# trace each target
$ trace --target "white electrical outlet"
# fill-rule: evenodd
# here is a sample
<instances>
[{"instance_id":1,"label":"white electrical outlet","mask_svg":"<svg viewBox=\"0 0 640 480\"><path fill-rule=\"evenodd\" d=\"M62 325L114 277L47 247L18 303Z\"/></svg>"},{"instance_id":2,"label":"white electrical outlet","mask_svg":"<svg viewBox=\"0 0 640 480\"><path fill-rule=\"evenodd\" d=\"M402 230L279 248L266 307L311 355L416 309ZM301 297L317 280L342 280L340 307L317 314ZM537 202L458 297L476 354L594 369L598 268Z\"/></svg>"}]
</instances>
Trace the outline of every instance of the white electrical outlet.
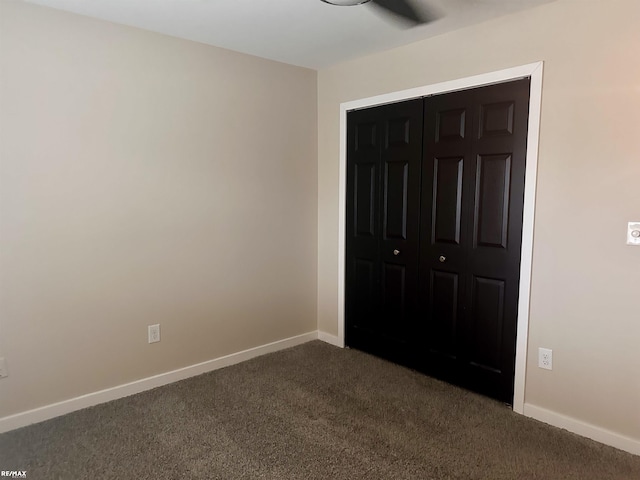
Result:
<instances>
[{"instance_id":1,"label":"white electrical outlet","mask_svg":"<svg viewBox=\"0 0 640 480\"><path fill-rule=\"evenodd\" d=\"M5 359L4 357L0 357L0 378L4 378L8 376L8 371L6 365Z\"/></svg>"},{"instance_id":2,"label":"white electrical outlet","mask_svg":"<svg viewBox=\"0 0 640 480\"><path fill-rule=\"evenodd\" d=\"M538 365L541 368L545 369L552 370L553 364L553 354L551 349L543 348L539 348Z\"/></svg>"},{"instance_id":3,"label":"white electrical outlet","mask_svg":"<svg viewBox=\"0 0 640 480\"><path fill-rule=\"evenodd\" d=\"M160 327L159 323L154 325L149 325L148 328L148 343L153 343L160 342Z\"/></svg>"},{"instance_id":4,"label":"white electrical outlet","mask_svg":"<svg viewBox=\"0 0 640 480\"><path fill-rule=\"evenodd\" d=\"M640 246L640 222L629 222L627 230L627 245L636 245Z\"/></svg>"}]
</instances>

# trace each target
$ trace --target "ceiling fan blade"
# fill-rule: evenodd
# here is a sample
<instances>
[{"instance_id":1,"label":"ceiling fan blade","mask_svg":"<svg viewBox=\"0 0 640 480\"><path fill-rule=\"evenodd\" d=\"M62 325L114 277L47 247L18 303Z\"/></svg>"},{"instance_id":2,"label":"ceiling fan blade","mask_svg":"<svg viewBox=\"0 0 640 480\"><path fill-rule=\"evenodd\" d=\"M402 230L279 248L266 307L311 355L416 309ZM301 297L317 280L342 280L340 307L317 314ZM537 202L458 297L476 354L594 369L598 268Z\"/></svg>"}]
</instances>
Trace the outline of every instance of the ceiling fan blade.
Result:
<instances>
[{"instance_id":1,"label":"ceiling fan blade","mask_svg":"<svg viewBox=\"0 0 640 480\"><path fill-rule=\"evenodd\" d=\"M420 11L413 6L409 0L372 0L372 3L397 16L402 20L408 23L415 25L427 23L436 19L437 17L428 15L425 13Z\"/></svg>"}]
</instances>

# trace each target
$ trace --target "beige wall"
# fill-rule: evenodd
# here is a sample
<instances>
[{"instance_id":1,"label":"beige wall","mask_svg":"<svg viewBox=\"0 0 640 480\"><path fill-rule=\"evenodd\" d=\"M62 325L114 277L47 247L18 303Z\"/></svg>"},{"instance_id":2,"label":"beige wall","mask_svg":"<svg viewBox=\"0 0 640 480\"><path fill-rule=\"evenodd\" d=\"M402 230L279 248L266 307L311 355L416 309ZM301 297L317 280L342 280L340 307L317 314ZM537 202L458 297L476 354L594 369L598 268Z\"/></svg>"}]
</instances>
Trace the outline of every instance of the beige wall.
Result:
<instances>
[{"instance_id":1,"label":"beige wall","mask_svg":"<svg viewBox=\"0 0 640 480\"><path fill-rule=\"evenodd\" d=\"M0 120L1 144L0 250L1 254L0 355L6 357L11 376L0 381L0 417L315 330L317 287L317 72L10 0L1 0ZM161 323L162 342L147 345L147 324Z\"/></svg>"},{"instance_id":2,"label":"beige wall","mask_svg":"<svg viewBox=\"0 0 640 480\"><path fill-rule=\"evenodd\" d=\"M339 103L540 61L545 61L534 248L526 402L640 441L640 248L625 245L626 221L640 220L640 67L640 3L636 0L587 1L579 0L562 0L404 47L321 70L318 77L319 97L319 233L318 322L320 330L337 335L337 280ZM537 369L537 348L541 346L554 349L554 371Z\"/></svg>"}]
</instances>

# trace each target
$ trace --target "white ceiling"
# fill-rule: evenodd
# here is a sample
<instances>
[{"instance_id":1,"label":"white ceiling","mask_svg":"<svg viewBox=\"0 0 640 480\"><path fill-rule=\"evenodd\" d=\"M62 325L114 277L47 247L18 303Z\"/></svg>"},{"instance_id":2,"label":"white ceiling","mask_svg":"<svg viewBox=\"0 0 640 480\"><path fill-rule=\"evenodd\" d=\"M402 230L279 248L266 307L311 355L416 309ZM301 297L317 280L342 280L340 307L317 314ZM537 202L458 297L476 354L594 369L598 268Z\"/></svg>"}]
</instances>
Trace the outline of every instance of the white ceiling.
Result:
<instances>
[{"instance_id":1,"label":"white ceiling","mask_svg":"<svg viewBox=\"0 0 640 480\"><path fill-rule=\"evenodd\" d=\"M383 14L380 9L370 4L347 7L332 6L317 0L27 0L33 3L217 46L283 62L317 69L356 57L406 44L503 15L549 2L554 0L414 0L415 4L436 9L443 17L429 24L410 28Z\"/></svg>"}]
</instances>

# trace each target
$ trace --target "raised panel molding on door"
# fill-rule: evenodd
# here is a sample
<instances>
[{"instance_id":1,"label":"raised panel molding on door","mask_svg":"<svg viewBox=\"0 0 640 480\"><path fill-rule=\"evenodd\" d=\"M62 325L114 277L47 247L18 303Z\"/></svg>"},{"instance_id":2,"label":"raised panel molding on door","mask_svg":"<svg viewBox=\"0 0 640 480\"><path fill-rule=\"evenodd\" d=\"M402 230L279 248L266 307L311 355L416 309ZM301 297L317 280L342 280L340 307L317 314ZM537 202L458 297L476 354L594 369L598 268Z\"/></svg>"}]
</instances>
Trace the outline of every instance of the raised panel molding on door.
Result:
<instances>
[{"instance_id":1,"label":"raised panel molding on door","mask_svg":"<svg viewBox=\"0 0 640 480\"><path fill-rule=\"evenodd\" d=\"M477 159L475 208L474 217L476 221L474 227L474 246L481 246L503 248L507 248L507 235L510 191L511 173L511 153L494 155L479 154Z\"/></svg>"},{"instance_id":2,"label":"raised panel molding on door","mask_svg":"<svg viewBox=\"0 0 640 480\"><path fill-rule=\"evenodd\" d=\"M354 185L354 194L357 207L355 210L355 234L358 236L363 236L374 237L374 217L376 209L375 202L375 189L376 167L374 163L363 163L355 164Z\"/></svg>"},{"instance_id":3,"label":"raised panel molding on door","mask_svg":"<svg viewBox=\"0 0 640 480\"><path fill-rule=\"evenodd\" d=\"M458 315L459 293L459 275L455 273L432 270L430 274L430 295L431 301L429 307L429 315L434 321L427 323L426 339L428 348L435 354L447 356L449 360L455 361L457 356L456 349L456 335Z\"/></svg>"},{"instance_id":4,"label":"raised panel molding on door","mask_svg":"<svg viewBox=\"0 0 640 480\"><path fill-rule=\"evenodd\" d=\"M501 359L500 355L503 337L505 287L505 281L479 277L474 277L472 289L473 298L471 307L472 315L472 321L471 332L473 336L472 349L469 353L469 360L474 366L487 370L492 373L501 374Z\"/></svg>"},{"instance_id":5,"label":"raised panel molding on door","mask_svg":"<svg viewBox=\"0 0 640 480\"><path fill-rule=\"evenodd\" d=\"M462 190L463 168L463 157L459 156L450 157L434 158L433 165L433 174L432 217L432 244L441 243L448 243L459 245L460 241L462 213Z\"/></svg>"},{"instance_id":6,"label":"raised panel molding on door","mask_svg":"<svg viewBox=\"0 0 640 480\"><path fill-rule=\"evenodd\" d=\"M385 166L385 182L386 188L385 194L384 223L384 239L392 239L407 240L407 226L408 178L409 166L407 162L388 162Z\"/></svg>"}]
</instances>

